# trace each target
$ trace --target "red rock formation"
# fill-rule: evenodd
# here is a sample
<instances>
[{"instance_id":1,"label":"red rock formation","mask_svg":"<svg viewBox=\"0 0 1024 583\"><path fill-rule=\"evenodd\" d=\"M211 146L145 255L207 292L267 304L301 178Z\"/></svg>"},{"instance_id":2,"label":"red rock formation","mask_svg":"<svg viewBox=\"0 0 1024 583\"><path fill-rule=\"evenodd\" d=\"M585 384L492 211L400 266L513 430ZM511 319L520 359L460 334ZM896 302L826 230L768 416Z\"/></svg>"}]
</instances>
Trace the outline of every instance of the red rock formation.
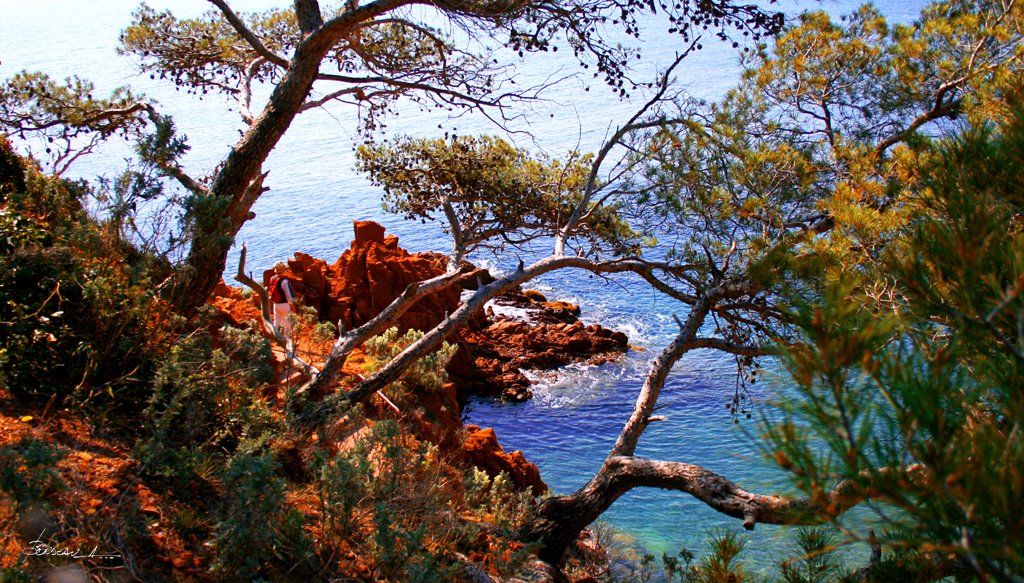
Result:
<instances>
[{"instance_id":1,"label":"red rock formation","mask_svg":"<svg viewBox=\"0 0 1024 583\"><path fill-rule=\"evenodd\" d=\"M498 441L493 428L483 428L473 425L467 425L463 450L467 461L486 472L491 477L497 476L501 472L506 472L517 489L524 490L529 488L534 495L542 495L548 488L541 478L538 468L533 464L527 461L520 450L506 453Z\"/></svg>"},{"instance_id":2,"label":"red rock formation","mask_svg":"<svg viewBox=\"0 0 1024 583\"><path fill-rule=\"evenodd\" d=\"M209 303L219 310L225 319L232 325L237 327L252 320L259 320L260 316L259 300L255 297L255 302L247 301L243 295L241 289L228 286L221 280L214 290Z\"/></svg>"},{"instance_id":3,"label":"red rock formation","mask_svg":"<svg viewBox=\"0 0 1024 583\"><path fill-rule=\"evenodd\" d=\"M529 399L532 394L529 389L530 383L521 370L553 369L575 362L603 363L613 359L628 349L628 339L625 334L594 325L586 326L578 321L579 306L562 302L549 302L538 292L529 290L507 294L498 301L503 305L524 308L529 321L490 315L486 325L461 331L458 355L449 366L449 374L467 392L518 401Z\"/></svg>"},{"instance_id":4,"label":"red rock formation","mask_svg":"<svg viewBox=\"0 0 1024 583\"><path fill-rule=\"evenodd\" d=\"M528 291L505 294L500 303L525 309L529 315L529 322L481 314L453 338L459 349L449 366L449 372L460 393L495 396L516 401L530 398L529 381L522 373L521 369L552 369L574 362L605 362L627 350L627 336L595 325L585 326L578 321L579 307L565 302L549 302L540 292ZM288 261L287 277L304 305L316 308L319 318L351 329L368 321L393 301L410 284L443 274L447 259L443 255L431 253L411 254L398 246L398 237L385 235L384 227L374 222L355 221L355 240L334 264L300 253ZM401 333L410 329L428 330L457 308L461 289L455 286L445 291L422 299L395 322ZM221 285L210 301L238 323L259 317L258 299L241 302L240 292ZM264 282L269 281L272 270L264 273ZM490 281L490 275L483 272L481 281Z\"/></svg>"},{"instance_id":5,"label":"red rock formation","mask_svg":"<svg viewBox=\"0 0 1024 583\"><path fill-rule=\"evenodd\" d=\"M398 246L398 237L384 235L384 227L371 221L354 221L355 238L350 247L331 266L322 260L300 253L287 262L288 270L285 274L291 281L294 290L304 305L316 308L321 320L336 323L340 321L347 330L363 324L378 314L405 290L408 285L442 274L445 269L446 259L444 255L432 253L411 254ZM410 329L429 330L458 306L460 288L452 288L420 300L395 322L401 333ZM264 281L268 282L273 270L268 270L264 275Z\"/></svg>"}]
</instances>

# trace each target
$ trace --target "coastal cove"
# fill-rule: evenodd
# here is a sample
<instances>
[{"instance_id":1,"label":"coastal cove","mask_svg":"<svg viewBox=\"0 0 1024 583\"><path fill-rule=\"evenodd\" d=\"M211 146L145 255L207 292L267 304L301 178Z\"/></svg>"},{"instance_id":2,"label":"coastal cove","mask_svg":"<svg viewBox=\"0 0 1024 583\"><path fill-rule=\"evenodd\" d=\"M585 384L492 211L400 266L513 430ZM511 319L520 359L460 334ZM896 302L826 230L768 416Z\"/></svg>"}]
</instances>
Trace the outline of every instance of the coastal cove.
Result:
<instances>
[{"instance_id":1,"label":"coastal cove","mask_svg":"<svg viewBox=\"0 0 1024 583\"><path fill-rule=\"evenodd\" d=\"M630 412L651 361L676 333L675 304L633 277L598 278L578 271L538 279L530 284L550 298L581 305L582 321L625 333L634 348L615 361L598 365L572 365L556 371L531 372L533 398L522 404L475 398L464 409L466 423L494 428L505 450L521 450L555 493L575 491L597 469ZM446 251L450 243L435 225L406 222L381 210L380 193L354 171L355 113L338 108L303 113L267 162L269 190L254 208L255 216L241 231L227 264L227 281L237 265L242 241L247 242L249 267L258 273L297 252L332 261L349 245L353 220L379 221L411 251ZM7 77L23 69L44 71L56 77L75 74L96 82L98 94L128 83L158 100L163 111L171 114L194 148L185 163L196 174L206 173L237 138L241 124L218 97L201 101L134 73L133 64L112 49L136 2L127 0L84 2L50 0L4 8L9 26L0 41L0 76ZM658 413L667 419L650 427L637 452L639 456L699 463L752 491L785 493L788 485L780 472L764 461L755 444L762 404L786 392L786 386L769 372L767 380L750 388L754 419L735 422L727 407L737 390L736 363L729 357L698 351L681 360L666 384ZM739 523L678 492L638 488L620 499L604 518L644 552L674 554L684 547L700 555L707 535L726 530L744 534L749 563L768 569L788 534L785 528L762 525L748 535ZM514 121L514 143L558 156L569 150L593 151L638 104L616 99L599 80L571 77L552 87L523 119ZM735 83L740 70L736 51L710 41L705 49L689 58L680 73L681 82L696 97L714 99ZM461 135L499 132L489 121L469 116L451 120L439 112L422 112L414 107L388 122L388 134L430 137L454 131ZM576 74L570 51L540 59L535 56L521 66L524 80L542 80ZM69 174L89 179L111 172L127 155L127 148L112 145L75 165ZM646 35L643 68L649 75L681 48L655 30ZM879 7L894 22L910 21L924 3L885 1ZM848 12L857 4L847 1L786 5L786 9L825 9L834 14ZM175 12L197 15L208 7L205 1L173 2ZM499 274L516 268L481 255L471 259ZM318 139L326 129L348 137L325 146ZM266 8L268 1L239 2L243 10ZM13 30L31 31L32 43L14 38Z\"/></svg>"}]
</instances>

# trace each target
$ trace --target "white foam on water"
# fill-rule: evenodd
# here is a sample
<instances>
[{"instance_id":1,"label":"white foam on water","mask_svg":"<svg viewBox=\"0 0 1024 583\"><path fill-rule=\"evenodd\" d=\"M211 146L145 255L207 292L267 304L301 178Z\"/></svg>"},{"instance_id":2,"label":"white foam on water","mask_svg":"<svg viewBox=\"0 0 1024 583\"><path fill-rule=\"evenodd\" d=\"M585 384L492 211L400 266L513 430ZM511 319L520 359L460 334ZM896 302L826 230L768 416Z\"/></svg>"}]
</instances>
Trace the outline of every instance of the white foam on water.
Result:
<instances>
[{"instance_id":1,"label":"white foam on water","mask_svg":"<svg viewBox=\"0 0 1024 583\"><path fill-rule=\"evenodd\" d=\"M497 316L507 317L517 321L528 322L531 320L529 310L521 307L504 305L497 303L492 300L485 303L485 309L489 308Z\"/></svg>"}]
</instances>

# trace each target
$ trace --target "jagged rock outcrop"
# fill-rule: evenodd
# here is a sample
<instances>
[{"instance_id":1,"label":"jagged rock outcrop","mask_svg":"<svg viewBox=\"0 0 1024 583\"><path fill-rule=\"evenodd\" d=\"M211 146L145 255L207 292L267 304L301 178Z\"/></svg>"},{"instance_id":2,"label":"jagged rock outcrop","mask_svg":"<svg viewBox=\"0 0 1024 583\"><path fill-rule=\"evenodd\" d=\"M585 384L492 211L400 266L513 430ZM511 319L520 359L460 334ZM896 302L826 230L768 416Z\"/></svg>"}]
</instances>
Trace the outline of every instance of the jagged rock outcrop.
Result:
<instances>
[{"instance_id":1,"label":"jagged rock outcrop","mask_svg":"<svg viewBox=\"0 0 1024 583\"><path fill-rule=\"evenodd\" d=\"M296 253L294 258L287 261L288 270L284 275L290 279L296 295L302 298L302 305L316 308L320 320L343 324L346 330L361 325L375 316L403 292L409 284L431 278L444 272L447 259L444 255L433 253L410 253L398 246L398 237L385 235L384 227L372 221L354 221L355 238L350 247L332 264L302 253ZM433 327L458 306L460 290L457 286L425 298L415 304L395 322L401 333L410 329L427 330ZM264 272L264 281L268 282L273 270Z\"/></svg>"},{"instance_id":2,"label":"jagged rock outcrop","mask_svg":"<svg viewBox=\"0 0 1024 583\"><path fill-rule=\"evenodd\" d=\"M518 401L530 399L529 380L521 371L554 369L575 362L602 363L616 358L628 349L628 339L625 334L595 325L586 326L578 320L579 307L565 302L550 302L539 292L528 290L503 295L496 303L521 309L522 318L489 314L483 326L475 326L460 332L459 352L449 366L449 373L466 392Z\"/></svg>"},{"instance_id":3,"label":"jagged rock outcrop","mask_svg":"<svg viewBox=\"0 0 1024 583\"><path fill-rule=\"evenodd\" d=\"M465 429L465 438L463 449L466 460L487 473L492 478L503 472L507 474L517 489L523 490L530 489L534 495L541 495L549 489L543 481L535 464L528 462L520 450L506 453L498 441L493 428L484 428L474 425L467 425Z\"/></svg>"},{"instance_id":4,"label":"jagged rock outcrop","mask_svg":"<svg viewBox=\"0 0 1024 583\"><path fill-rule=\"evenodd\" d=\"M474 394L520 401L530 398L529 381L522 373L522 369L551 369L575 362L603 362L615 358L627 349L626 335L595 325L586 326L578 321L579 307L565 302L550 302L539 292L528 290L506 294L497 301L502 305L521 308L527 317L520 319L481 313L451 339L459 349L449 365L449 374L461 395ZM315 307L320 320L341 324L347 329L363 324L390 304L410 284L444 273L447 257L434 253L410 253L398 246L398 238L386 235L383 226L371 221L354 221L355 237L348 249L332 264L299 252L289 261L286 274L303 305ZM454 286L446 291L421 299L395 322L401 333L410 329L428 330L457 308L462 287ZM237 289L221 284L210 301L237 324L259 317L258 299L252 296L246 303ZM483 271L478 279L486 283L492 278ZM272 270L264 272L264 282L269 281ZM467 287L475 285L477 278L470 277Z\"/></svg>"},{"instance_id":5,"label":"jagged rock outcrop","mask_svg":"<svg viewBox=\"0 0 1024 583\"><path fill-rule=\"evenodd\" d=\"M241 289L229 286L221 279L208 302L215 307L226 320L232 325L238 327L247 322L257 320L261 317L258 298L252 298L256 301L247 300Z\"/></svg>"}]
</instances>

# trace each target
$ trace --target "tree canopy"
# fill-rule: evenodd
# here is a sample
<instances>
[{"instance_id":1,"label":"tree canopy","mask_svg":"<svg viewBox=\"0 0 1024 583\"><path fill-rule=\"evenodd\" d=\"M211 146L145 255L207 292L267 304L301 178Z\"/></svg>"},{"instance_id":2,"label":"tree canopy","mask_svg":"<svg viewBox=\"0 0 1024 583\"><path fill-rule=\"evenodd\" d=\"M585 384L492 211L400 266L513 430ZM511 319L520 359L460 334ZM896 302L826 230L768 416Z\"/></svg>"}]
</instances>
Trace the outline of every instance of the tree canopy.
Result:
<instances>
[{"instance_id":1,"label":"tree canopy","mask_svg":"<svg viewBox=\"0 0 1024 583\"><path fill-rule=\"evenodd\" d=\"M638 37L640 13L660 14L688 47L650 87L649 97L593 156L571 152L561 159L535 155L494 137L404 138L361 144L358 167L383 189L386 208L409 219L440 222L453 241L446 273L410 285L380 314L354 329L338 331L321 370L306 366L310 380L285 398L295 432L314 434L404 375L496 296L553 270L579 269L598 274L632 272L673 301L679 333L652 361L632 414L596 474L577 492L543 499L516 534L550 564L558 564L580 532L632 487L657 487L685 492L752 529L759 523L812 524L837 521L851 507L871 499L893 529L877 535L845 531L891 553L911 553L914 573L928 579L963 573L1012 581L1021 572L1020 363L1024 350L1020 238L1022 7L1014 2L937 1L911 25L891 26L870 6L836 21L817 11L781 31L777 15L726 0L659 4L622 0L492 2L376 0L324 9L314 0L295 0L292 8L240 16L223 0L210 0L216 9L200 19L183 19L142 6L122 38L122 51L137 57L146 71L197 94L216 92L233 98L248 129L208 178L190 178L176 162L188 147L153 105L126 90L101 101L81 79L61 84L28 72L7 82L0 97L0 122L11 136L40 133L52 142L56 172L98 141L118 133L138 139L138 165L118 187L128 197L158 197L153 178L170 178L188 194L181 223L189 238L188 253L180 263L152 262L146 275L132 279L132 309L150 298L134 285L160 275L159 293L179 315L191 316L219 281L230 245L262 193L266 159L298 114L337 100L360 108L363 136L380 129L387 113L403 99L451 110L480 109L499 123L544 88L517 89L506 53L554 50L561 43L624 95L633 89L628 63L636 53L603 35L607 24ZM795 478L804 498L757 494L686 460L649 460L635 455L671 370L686 354L703 348L733 355L743 380L757 380L759 357L780 356L801 394L766 431L766 455ZM529 241L550 245L550 251L491 281L479 280L435 328L408 337L356 385L328 397L347 358L422 298L480 274L462 260L480 248L512 254ZM714 104L687 99L672 88L672 74L705 29L759 35L781 32L749 56L740 85ZM31 200L31 213L3 220L18 247L46 238L37 225L43 208ZM272 482L270 465L243 451L224 475L244 485L248 470ZM96 258L123 242L90 223ZM12 306L18 320L42 331L42 306ZM181 367L154 376L154 401L175 382ZM263 498L284 533L287 512ZM864 577L882 577L885 561L877 557ZM231 360L220 357L206 372L231 371ZM82 266L69 263L64 276L78 279ZM178 408L189 394L168 396ZM225 384L199 375L219 392ZM33 341L50 347L45 331ZM273 548L274 536L255 546Z\"/></svg>"},{"instance_id":2,"label":"tree canopy","mask_svg":"<svg viewBox=\"0 0 1024 583\"><path fill-rule=\"evenodd\" d=\"M238 15L225 0L210 0L215 9L200 19L184 19L142 5L122 37L122 52L138 57L144 70L197 94L215 92L235 97L239 113L249 128L207 181L187 177L172 163L162 168L194 196L189 208L190 246L186 257L162 286L163 294L180 309L193 310L203 302L215 285L235 235L249 217L252 206L264 190L264 162L298 114L336 100L359 106L364 130L377 129L382 115L401 97L452 110L476 109L501 120L512 105L533 99L541 88L515 88L510 64L493 51L502 46L520 53L554 50L564 41L585 67L596 67L598 75L625 94L637 84L629 80L629 62L637 52L604 36L606 24L637 38L639 14L652 12L662 16L674 32L690 39L695 30L711 28L724 37L732 30L756 37L779 29L782 16L730 0L653 4L631 0L590 0L583 2L421 2L406 0L374 0L324 8L315 0L296 0L291 8L250 15ZM81 91L71 92L45 110L58 113L67 124L74 125L76 113L89 106L87 118L138 116L152 108L82 101ZM39 116L38 103L5 91L4 98L15 133L34 129L20 120ZM272 89L268 98L254 101L255 87L262 83ZM104 127L85 128L103 134Z\"/></svg>"}]
</instances>

